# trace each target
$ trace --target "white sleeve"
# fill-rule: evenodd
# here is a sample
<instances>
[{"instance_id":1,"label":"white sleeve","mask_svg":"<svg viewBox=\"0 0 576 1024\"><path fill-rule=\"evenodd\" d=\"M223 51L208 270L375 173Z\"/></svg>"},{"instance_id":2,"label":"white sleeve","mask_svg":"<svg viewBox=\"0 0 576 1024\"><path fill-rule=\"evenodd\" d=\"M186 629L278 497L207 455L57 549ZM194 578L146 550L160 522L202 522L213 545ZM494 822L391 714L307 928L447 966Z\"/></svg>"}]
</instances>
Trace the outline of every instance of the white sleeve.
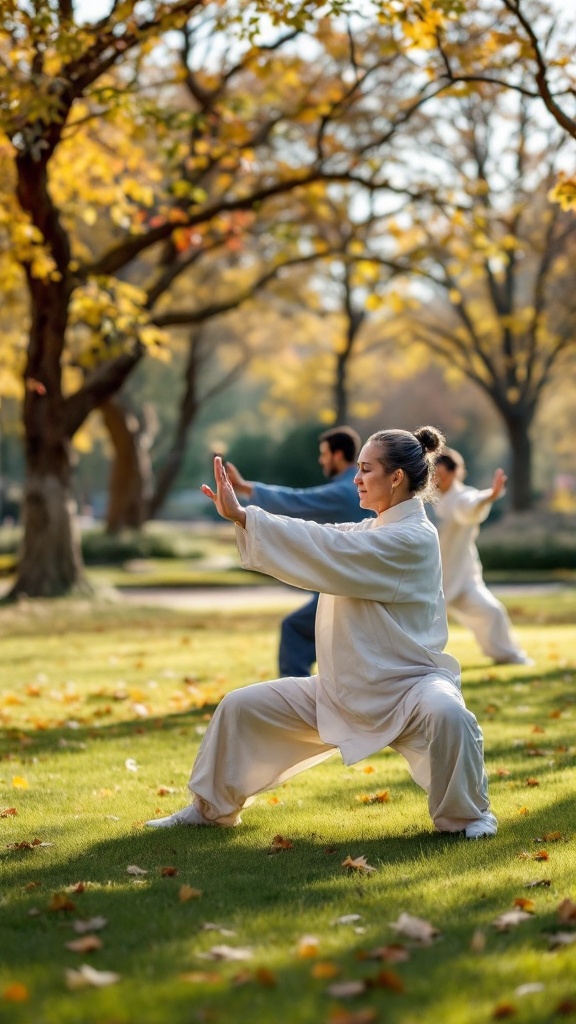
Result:
<instances>
[{"instance_id":1,"label":"white sleeve","mask_svg":"<svg viewBox=\"0 0 576 1024\"><path fill-rule=\"evenodd\" d=\"M341 530L311 522L270 514L252 505L246 508L246 529L236 526L236 538L243 566L272 576L283 582L303 588L330 594L390 603L394 600L405 574L414 566L422 567L423 559L421 545L410 530L386 528L366 529L368 520L355 525L356 529Z\"/></svg>"},{"instance_id":2,"label":"white sleeve","mask_svg":"<svg viewBox=\"0 0 576 1024\"><path fill-rule=\"evenodd\" d=\"M492 493L492 489L479 490L472 488L468 488L459 495L458 499L453 508L454 520L462 525L473 525L482 523L487 517L492 507L493 501L491 498Z\"/></svg>"}]
</instances>

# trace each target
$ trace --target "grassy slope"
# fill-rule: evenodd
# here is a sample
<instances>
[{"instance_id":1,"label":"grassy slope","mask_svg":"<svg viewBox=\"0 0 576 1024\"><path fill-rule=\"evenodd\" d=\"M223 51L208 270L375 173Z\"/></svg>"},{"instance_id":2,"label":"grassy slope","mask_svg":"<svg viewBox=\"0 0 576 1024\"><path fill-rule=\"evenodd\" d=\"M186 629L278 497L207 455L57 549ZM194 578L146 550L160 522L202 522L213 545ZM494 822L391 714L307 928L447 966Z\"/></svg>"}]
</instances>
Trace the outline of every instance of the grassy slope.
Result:
<instances>
[{"instance_id":1,"label":"grassy slope","mask_svg":"<svg viewBox=\"0 0 576 1024\"><path fill-rule=\"evenodd\" d=\"M576 999L576 945L549 953L547 933L558 930L556 907L564 897L575 899L576 763L573 734L575 663L573 631L565 622L566 609L556 595L532 605L515 599L516 618L532 623L519 628L522 641L537 659L536 669L491 667L464 632L454 628L451 649L463 662L465 698L484 726L492 800L502 825L495 840L473 843L432 833L423 794L409 780L401 757L386 751L348 769L337 757L258 800L239 829L146 831L140 825L147 817L172 811L187 801L187 774L214 702L229 688L274 674L277 614L212 616L162 611L152 613L67 602L25 604L0 610L2 632L0 808L15 807L18 813L0 820L3 902L0 935L0 1020L18 1024L187 1024L194 1021L314 1024L367 1009L386 1024L471 1024L490 1019L500 1005L519 1022L556 1021L561 1001ZM395 973L356 999L346 1000L328 995L329 980L311 977L316 961L332 963L341 980L377 977L384 968ZM102 950L83 956L63 948L74 935L71 921L96 915L107 917ZM63 971L83 963L122 974L121 983L104 990L67 991ZM428 948L397 938L390 925L403 910L432 921L442 935ZM523 896L535 900L534 916L508 933L498 933L491 922ZM198 955L221 943L253 949L251 961L213 965ZM409 960L397 965L357 958L361 952L396 941L407 946ZM84 893L67 893L76 910L48 910L53 896L80 882L87 883ZM347 855L365 856L377 872L348 874L341 864ZM317 959L298 957L298 940L311 933L320 942ZM27 985L29 1000L18 1004L1 997L13 981ZM273 856L267 852L277 833L291 839L294 848ZM15 852L6 845L37 838L54 846ZM182 883L202 890L202 897L183 903L177 898ZM358 797L389 790L388 803L365 805ZM207 921L235 930L232 938L201 928ZM476 929L483 931L485 949L475 953L469 944ZM545 990L516 996L515 989L526 983L541 983ZM354 924L334 925L338 915L362 914ZM136 864L148 872L135 880L125 869ZM538 878L551 881L550 887L524 888ZM162 877L162 867L176 867L176 877ZM14 788L13 779L24 778L29 788ZM130 757L138 763L136 773L125 766ZM562 839L536 842L557 831ZM400 979L403 992L385 986ZM545 848L548 861L533 859Z\"/></svg>"}]
</instances>

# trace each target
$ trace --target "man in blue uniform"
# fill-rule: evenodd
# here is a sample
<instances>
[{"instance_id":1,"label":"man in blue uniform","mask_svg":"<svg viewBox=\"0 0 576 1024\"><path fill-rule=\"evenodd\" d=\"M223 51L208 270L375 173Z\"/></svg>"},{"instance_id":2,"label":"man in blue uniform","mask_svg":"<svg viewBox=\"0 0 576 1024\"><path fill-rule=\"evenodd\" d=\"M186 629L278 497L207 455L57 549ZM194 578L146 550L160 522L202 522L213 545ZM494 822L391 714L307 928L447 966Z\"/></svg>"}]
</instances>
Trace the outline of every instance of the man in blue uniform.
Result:
<instances>
[{"instance_id":1,"label":"man in blue uniform","mask_svg":"<svg viewBox=\"0 0 576 1024\"><path fill-rule=\"evenodd\" d=\"M328 482L320 486L296 488L246 481L232 463L226 463L228 476L237 494L251 504L273 513L322 523L357 522L373 514L360 508L358 494L354 479L357 469L356 461L361 445L359 435L349 426L338 426L324 431L319 438L319 463ZM312 666L316 660L315 633L315 622L318 594L314 594L310 601L286 617L282 622L279 653L279 672L281 677L303 677L311 675Z\"/></svg>"}]
</instances>

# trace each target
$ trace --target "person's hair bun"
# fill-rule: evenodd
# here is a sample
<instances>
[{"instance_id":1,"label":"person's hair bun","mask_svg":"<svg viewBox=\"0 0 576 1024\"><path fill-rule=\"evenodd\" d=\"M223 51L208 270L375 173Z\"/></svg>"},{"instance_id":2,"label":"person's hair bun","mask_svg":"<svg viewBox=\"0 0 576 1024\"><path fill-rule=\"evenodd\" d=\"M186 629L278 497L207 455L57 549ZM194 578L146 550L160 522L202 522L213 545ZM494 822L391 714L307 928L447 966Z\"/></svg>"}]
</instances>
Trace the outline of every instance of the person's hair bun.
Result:
<instances>
[{"instance_id":1,"label":"person's hair bun","mask_svg":"<svg viewBox=\"0 0 576 1024\"><path fill-rule=\"evenodd\" d=\"M414 435L418 440L426 452L437 452L445 445L445 437L441 431L434 427L430 426L423 426L414 431Z\"/></svg>"}]
</instances>

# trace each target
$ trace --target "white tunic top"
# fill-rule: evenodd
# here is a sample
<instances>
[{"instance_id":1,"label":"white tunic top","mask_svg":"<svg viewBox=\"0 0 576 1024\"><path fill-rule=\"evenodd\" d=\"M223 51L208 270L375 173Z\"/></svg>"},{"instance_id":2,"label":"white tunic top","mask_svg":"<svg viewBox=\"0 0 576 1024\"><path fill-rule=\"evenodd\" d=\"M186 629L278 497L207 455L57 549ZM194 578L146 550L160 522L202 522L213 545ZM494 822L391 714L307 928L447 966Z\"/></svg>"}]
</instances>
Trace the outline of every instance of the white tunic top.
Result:
<instances>
[{"instance_id":1,"label":"white tunic top","mask_svg":"<svg viewBox=\"0 0 576 1024\"><path fill-rule=\"evenodd\" d=\"M339 747L345 762L350 764L389 744L402 733L426 681L438 680L459 694L461 676L457 660L443 652L447 639L447 621L441 581L440 555L436 528L428 521L419 497L403 501L375 518L357 523L326 525L270 514L250 505L246 510L246 529L235 528L243 566L273 576L286 583L321 592L316 621L316 637L318 668L317 697L317 727L322 739Z\"/></svg>"},{"instance_id":2,"label":"white tunic top","mask_svg":"<svg viewBox=\"0 0 576 1024\"><path fill-rule=\"evenodd\" d=\"M480 524L487 518L493 503L491 499L492 489L479 490L465 485L460 481L454 480L449 490L441 494L433 507L437 520L442 562L444 594L448 604L471 587L482 584L482 567L475 541L478 535Z\"/></svg>"}]
</instances>

